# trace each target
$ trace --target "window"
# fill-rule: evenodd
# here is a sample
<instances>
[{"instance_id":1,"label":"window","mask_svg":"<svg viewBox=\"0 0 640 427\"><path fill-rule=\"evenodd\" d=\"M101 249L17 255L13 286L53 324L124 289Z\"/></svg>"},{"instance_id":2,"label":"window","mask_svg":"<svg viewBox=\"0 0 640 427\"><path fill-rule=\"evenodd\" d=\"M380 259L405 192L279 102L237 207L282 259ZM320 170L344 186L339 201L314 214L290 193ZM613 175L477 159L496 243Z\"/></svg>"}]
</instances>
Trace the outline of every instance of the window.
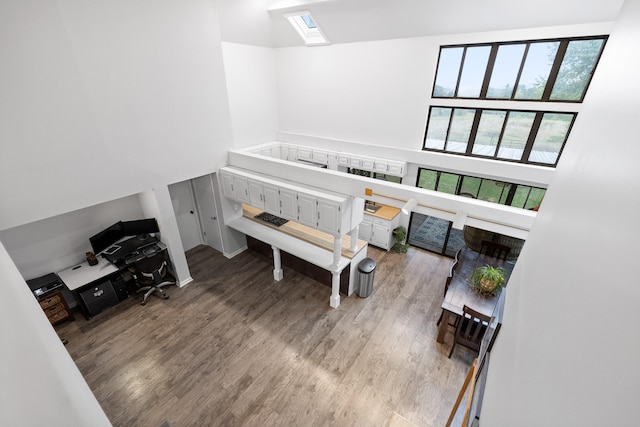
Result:
<instances>
[{"instance_id":1,"label":"window","mask_svg":"<svg viewBox=\"0 0 640 427\"><path fill-rule=\"evenodd\" d=\"M486 201L526 209L533 209L539 206L547 190L541 188L470 176L428 169L419 168L417 187Z\"/></svg>"},{"instance_id":2,"label":"window","mask_svg":"<svg viewBox=\"0 0 640 427\"><path fill-rule=\"evenodd\" d=\"M330 44L328 41L314 19L308 11L302 11L298 12L290 13L284 15L302 38L307 46L313 46Z\"/></svg>"},{"instance_id":3,"label":"window","mask_svg":"<svg viewBox=\"0 0 640 427\"><path fill-rule=\"evenodd\" d=\"M576 115L575 113L556 113L558 112L477 109L434 106L430 108L425 135L424 149L449 153L550 166L556 165Z\"/></svg>"},{"instance_id":4,"label":"window","mask_svg":"<svg viewBox=\"0 0 640 427\"><path fill-rule=\"evenodd\" d=\"M589 37L447 46L441 46L431 98L466 99L465 107L430 105L422 150L437 151L461 155L553 167L557 165L577 113L571 105L582 101L608 36ZM490 108L495 100L508 101L529 101L566 104L562 111L525 111L517 108L503 109Z\"/></svg>"},{"instance_id":5,"label":"window","mask_svg":"<svg viewBox=\"0 0 640 427\"><path fill-rule=\"evenodd\" d=\"M397 176L380 173L360 169L352 168L348 168L348 173L371 178L397 183L402 183L402 178Z\"/></svg>"},{"instance_id":6,"label":"window","mask_svg":"<svg viewBox=\"0 0 640 427\"><path fill-rule=\"evenodd\" d=\"M606 35L586 38L545 40L441 47L432 97L439 98L494 99L581 102L583 98L606 41Z\"/></svg>"}]
</instances>

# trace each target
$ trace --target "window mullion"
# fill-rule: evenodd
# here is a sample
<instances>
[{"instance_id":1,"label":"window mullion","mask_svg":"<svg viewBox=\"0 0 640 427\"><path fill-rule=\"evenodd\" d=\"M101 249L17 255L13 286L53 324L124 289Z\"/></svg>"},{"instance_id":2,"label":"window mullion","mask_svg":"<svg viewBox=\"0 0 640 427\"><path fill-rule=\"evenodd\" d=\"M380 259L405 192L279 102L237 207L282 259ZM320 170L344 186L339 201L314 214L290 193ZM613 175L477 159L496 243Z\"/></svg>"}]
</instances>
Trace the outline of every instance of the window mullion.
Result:
<instances>
[{"instance_id":1,"label":"window mullion","mask_svg":"<svg viewBox=\"0 0 640 427\"><path fill-rule=\"evenodd\" d=\"M526 45L525 50L522 57L521 62L514 85L511 95L511 96L512 101L515 97L519 83L526 61L531 43L529 41Z\"/></svg>"},{"instance_id":2,"label":"window mullion","mask_svg":"<svg viewBox=\"0 0 640 427\"><path fill-rule=\"evenodd\" d=\"M518 186L516 185L510 184L509 186L509 190L505 200L505 205L511 206Z\"/></svg>"},{"instance_id":3,"label":"window mullion","mask_svg":"<svg viewBox=\"0 0 640 427\"><path fill-rule=\"evenodd\" d=\"M555 56L554 62L551 69L542 97L541 101L549 101L552 90L554 86L562 63L569 43L568 39L561 41Z\"/></svg>"},{"instance_id":4,"label":"window mullion","mask_svg":"<svg viewBox=\"0 0 640 427\"><path fill-rule=\"evenodd\" d=\"M475 111L474 120L471 128L468 142L466 150L465 155L470 156L472 155L472 151L475 141L482 113L482 109L476 109Z\"/></svg>"},{"instance_id":5,"label":"window mullion","mask_svg":"<svg viewBox=\"0 0 640 427\"><path fill-rule=\"evenodd\" d=\"M520 160L522 162L526 162L530 155L535 139L540 127L544 113L545 112L538 112L535 116L526 144L524 148L522 156Z\"/></svg>"},{"instance_id":6,"label":"window mullion","mask_svg":"<svg viewBox=\"0 0 640 427\"><path fill-rule=\"evenodd\" d=\"M498 51L498 44L493 44L490 52L485 73L484 78L479 97L481 99L486 99L486 97L490 81Z\"/></svg>"},{"instance_id":7,"label":"window mullion","mask_svg":"<svg viewBox=\"0 0 640 427\"><path fill-rule=\"evenodd\" d=\"M449 119L448 123L447 128L444 145L443 147L443 151L447 151L447 147L449 139L450 130L451 130L452 121L456 108L451 108Z\"/></svg>"},{"instance_id":8,"label":"window mullion","mask_svg":"<svg viewBox=\"0 0 640 427\"><path fill-rule=\"evenodd\" d=\"M497 154L499 151L502 139L509 119L510 113L510 111L506 111L506 113L502 126L500 133L492 158L497 158Z\"/></svg>"},{"instance_id":9,"label":"window mullion","mask_svg":"<svg viewBox=\"0 0 640 427\"><path fill-rule=\"evenodd\" d=\"M467 51L466 45L463 49L462 58L461 56L460 66L458 71L458 75L455 89L454 94L454 98L457 98L458 96L459 87L461 79L462 73L463 67L464 69L464 64Z\"/></svg>"}]
</instances>

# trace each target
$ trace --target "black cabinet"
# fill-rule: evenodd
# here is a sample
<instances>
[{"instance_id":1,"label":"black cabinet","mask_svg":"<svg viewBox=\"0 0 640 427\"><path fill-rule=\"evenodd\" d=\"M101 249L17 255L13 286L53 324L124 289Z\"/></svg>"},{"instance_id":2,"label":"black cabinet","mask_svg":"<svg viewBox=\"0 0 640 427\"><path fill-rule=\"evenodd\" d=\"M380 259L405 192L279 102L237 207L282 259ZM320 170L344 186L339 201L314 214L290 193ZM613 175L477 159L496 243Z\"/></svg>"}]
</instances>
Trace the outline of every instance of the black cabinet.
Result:
<instances>
[{"instance_id":1,"label":"black cabinet","mask_svg":"<svg viewBox=\"0 0 640 427\"><path fill-rule=\"evenodd\" d=\"M99 284L94 285L80 292L79 294L87 311L90 316L94 316L100 313L106 308L117 305L120 301L110 281L106 281Z\"/></svg>"}]
</instances>

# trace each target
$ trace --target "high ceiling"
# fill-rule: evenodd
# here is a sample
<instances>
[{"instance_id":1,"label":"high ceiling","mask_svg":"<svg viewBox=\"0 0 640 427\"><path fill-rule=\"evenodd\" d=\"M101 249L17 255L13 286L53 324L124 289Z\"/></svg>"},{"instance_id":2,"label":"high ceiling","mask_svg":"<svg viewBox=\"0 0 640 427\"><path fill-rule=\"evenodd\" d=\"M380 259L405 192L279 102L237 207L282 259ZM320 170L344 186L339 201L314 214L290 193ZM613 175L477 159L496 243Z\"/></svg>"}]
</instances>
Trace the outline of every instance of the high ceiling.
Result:
<instances>
[{"instance_id":1,"label":"high ceiling","mask_svg":"<svg viewBox=\"0 0 640 427\"><path fill-rule=\"evenodd\" d=\"M303 42L284 17L283 13L301 10L309 10L331 43L345 43L410 37L479 32L615 21L624 0L541 0L525 3L511 0L292 0L217 0L223 41L270 47L303 46Z\"/></svg>"}]
</instances>

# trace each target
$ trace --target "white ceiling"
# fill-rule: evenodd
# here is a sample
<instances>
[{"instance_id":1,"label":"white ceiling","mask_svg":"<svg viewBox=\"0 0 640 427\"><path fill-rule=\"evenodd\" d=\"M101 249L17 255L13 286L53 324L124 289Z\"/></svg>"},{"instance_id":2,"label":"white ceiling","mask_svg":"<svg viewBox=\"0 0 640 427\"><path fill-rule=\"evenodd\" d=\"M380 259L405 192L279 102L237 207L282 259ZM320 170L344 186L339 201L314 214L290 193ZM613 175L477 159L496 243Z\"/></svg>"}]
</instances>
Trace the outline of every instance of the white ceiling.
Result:
<instances>
[{"instance_id":1,"label":"white ceiling","mask_svg":"<svg viewBox=\"0 0 640 427\"><path fill-rule=\"evenodd\" d=\"M479 32L615 21L624 0L539 0L525 3L513 0L310 0L217 0L223 41L270 47L303 46L303 42L284 17L282 13L300 10L309 10L331 43L345 43L410 37Z\"/></svg>"}]
</instances>

